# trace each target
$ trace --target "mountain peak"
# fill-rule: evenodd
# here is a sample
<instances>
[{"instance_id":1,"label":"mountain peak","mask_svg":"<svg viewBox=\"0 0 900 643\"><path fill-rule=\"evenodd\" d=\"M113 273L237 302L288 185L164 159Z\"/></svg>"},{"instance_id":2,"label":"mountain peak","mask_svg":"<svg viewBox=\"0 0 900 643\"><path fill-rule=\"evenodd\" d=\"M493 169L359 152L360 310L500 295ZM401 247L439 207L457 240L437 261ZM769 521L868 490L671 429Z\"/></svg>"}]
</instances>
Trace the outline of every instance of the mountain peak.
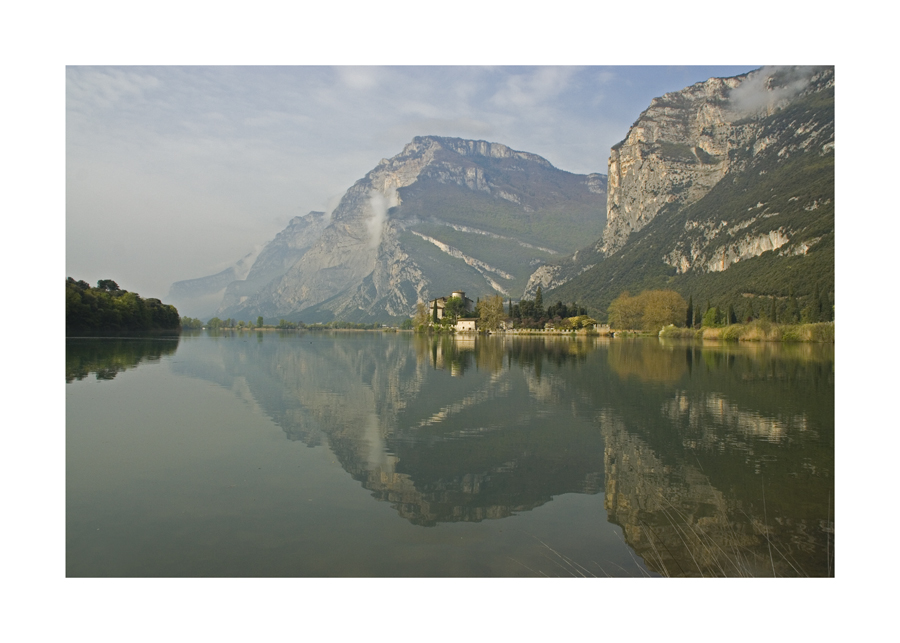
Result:
<instances>
[{"instance_id":1,"label":"mountain peak","mask_svg":"<svg viewBox=\"0 0 900 643\"><path fill-rule=\"evenodd\" d=\"M456 153L465 157L482 157L494 159L506 159L511 158L531 161L546 167L554 167L547 160L536 154L514 150L506 145L482 140L465 139L456 137L445 137L433 135L415 136L410 143L406 145L399 156L405 156L430 149L434 150L438 148Z\"/></svg>"}]
</instances>

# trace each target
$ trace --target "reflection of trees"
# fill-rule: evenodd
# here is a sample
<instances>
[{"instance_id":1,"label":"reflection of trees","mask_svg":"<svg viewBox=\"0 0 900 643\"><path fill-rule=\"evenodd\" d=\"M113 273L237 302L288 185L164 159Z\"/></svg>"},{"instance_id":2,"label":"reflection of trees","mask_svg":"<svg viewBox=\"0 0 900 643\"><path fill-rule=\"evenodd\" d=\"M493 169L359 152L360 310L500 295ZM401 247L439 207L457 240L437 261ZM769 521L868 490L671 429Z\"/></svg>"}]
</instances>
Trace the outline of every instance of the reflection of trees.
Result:
<instances>
[{"instance_id":1,"label":"reflection of trees","mask_svg":"<svg viewBox=\"0 0 900 643\"><path fill-rule=\"evenodd\" d=\"M413 340L418 361L427 361L433 369L449 369L454 376L461 376L474 365L477 369L497 372L514 363L531 368L539 378L545 362L558 367L568 361L581 361L596 348L596 339L591 337L548 336L544 337L469 336L437 335L416 335Z\"/></svg>"},{"instance_id":2,"label":"reflection of trees","mask_svg":"<svg viewBox=\"0 0 900 643\"><path fill-rule=\"evenodd\" d=\"M344 469L380 500L390 502L401 516L418 525L499 518L536 507L563 493L596 493L604 489L609 518L623 527L628 542L660 573L675 575L772 575L827 575L831 567L834 448L833 353L773 347L558 338L473 337L461 342L455 337L271 334L258 341L182 341L182 346L204 348L205 354L172 364L237 391L246 389L292 440L328 445Z\"/></svg>"},{"instance_id":3,"label":"reflection of trees","mask_svg":"<svg viewBox=\"0 0 900 643\"><path fill-rule=\"evenodd\" d=\"M475 337L469 337L457 340L453 335L416 335L413 340L417 357L421 361L427 360L433 369L449 369L454 376L462 376L471 367L475 349Z\"/></svg>"},{"instance_id":4,"label":"reflection of trees","mask_svg":"<svg viewBox=\"0 0 900 643\"><path fill-rule=\"evenodd\" d=\"M606 442L606 506L611 521L622 526L628 542L652 569L669 576L820 576L833 574L832 523L827 522L824 501L820 518L780 512L778 506L765 503L781 490L762 476L744 476L743 483L752 486L738 490L730 486L717 486L714 476L707 475L701 461L666 464L637 436L628 432L620 422L606 418L603 423Z\"/></svg>"},{"instance_id":5,"label":"reflection of trees","mask_svg":"<svg viewBox=\"0 0 900 643\"><path fill-rule=\"evenodd\" d=\"M162 356L174 354L179 344L179 337L174 335L137 338L83 338L66 340L66 381L82 380L93 372L98 380L112 380L119 373L131 368L135 368L139 363L158 361Z\"/></svg>"},{"instance_id":6,"label":"reflection of trees","mask_svg":"<svg viewBox=\"0 0 900 643\"><path fill-rule=\"evenodd\" d=\"M833 573L833 470L834 464L833 351L781 350L776 346L704 346L684 344L667 346L666 360L680 360L687 366L679 380L670 383L648 378L637 388L618 378L609 381L609 400L601 421L606 442L606 502L611 520L623 526L628 541L656 571L671 575L798 575L824 576ZM632 350L657 351L654 342L633 345ZM631 356L634 363L654 364L651 356Z\"/></svg>"},{"instance_id":7,"label":"reflection of trees","mask_svg":"<svg viewBox=\"0 0 900 643\"><path fill-rule=\"evenodd\" d=\"M636 377L645 381L673 382L682 377L687 366L683 351L679 350L662 348L663 349L644 350L649 341L644 339L625 340L610 342L608 354L609 363L613 371L621 378Z\"/></svg>"},{"instance_id":8,"label":"reflection of trees","mask_svg":"<svg viewBox=\"0 0 900 643\"><path fill-rule=\"evenodd\" d=\"M603 424L607 446L605 459L606 483L605 505L611 521L622 526L627 541L652 569L668 576L726 576L759 575L763 559L760 552L761 536L746 524L733 522L728 513L728 503L723 493L713 487L697 467L686 465L679 467L664 465L640 439L628 433L619 422L606 418Z\"/></svg>"}]
</instances>

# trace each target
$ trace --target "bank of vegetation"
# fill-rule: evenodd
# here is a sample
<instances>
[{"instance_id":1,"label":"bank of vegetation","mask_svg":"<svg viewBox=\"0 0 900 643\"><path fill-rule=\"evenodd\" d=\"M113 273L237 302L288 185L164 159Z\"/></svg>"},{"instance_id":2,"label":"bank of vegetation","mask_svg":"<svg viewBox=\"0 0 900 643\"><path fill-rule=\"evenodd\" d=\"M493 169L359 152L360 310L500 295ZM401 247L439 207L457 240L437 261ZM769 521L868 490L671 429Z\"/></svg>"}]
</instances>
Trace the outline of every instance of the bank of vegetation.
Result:
<instances>
[{"instance_id":1,"label":"bank of vegetation","mask_svg":"<svg viewBox=\"0 0 900 643\"><path fill-rule=\"evenodd\" d=\"M183 329L206 329L215 331L226 330L236 330L240 331L247 330L374 330L383 328L381 323L361 323L341 321L333 321L325 323L306 324L301 321L293 322L281 318L278 323L266 325L263 317L259 316L255 321L247 321L230 318L222 319L214 317L205 322L199 319L186 317L182 318L181 325Z\"/></svg>"},{"instance_id":2,"label":"bank of vegetation","mask_svg":"<svg viewBox=\"0 0 900 643\"><path fill-rule=\"evenodd\" d=\"M694 305L692 296L686 302L681 295L672 290L649 290L634 296L625 291L610 303L608 314L611 327L617 335L638 334L650 334L668 338L713 339L728 341L777 341L834 342L834 327L832 311L823 297L813 297L809 304L800 311L796 298L790 297L786 311L780 316L773 299L769 306L760 306L756 311L751 301L739 314L731 303L726 308L712 305L709 301L702 307Z\"/></svg>"},{"instance_id":3,"label":"bank of vegetation","mask_svg":"<svg viewBox=\"0 0 900 643\"><path fill-rule=\"evenodd\" d=\"M115 281L108 279L98 281L96 287L92 287L86 282L68 277L66 283L66 334L99 332L140 331L179 331L181 324L177 309L154 298L143 299L138 294L121 289Z\"/></svg>"},{"instance_id":4,"label":"bank of vegetation","mask_svg":"<svg viewBox=\"0 0 900 643\"><path fill-rule=\"evenodd\" d=\"M824 322L800 324L779 324L764 320L755 320L748 323L737 323L719 327L683 328L668 326L660 330L659 338L674 338L731 341L765 341L833 343L835 339L835 322Z\"/></svg>"}]
</instances>

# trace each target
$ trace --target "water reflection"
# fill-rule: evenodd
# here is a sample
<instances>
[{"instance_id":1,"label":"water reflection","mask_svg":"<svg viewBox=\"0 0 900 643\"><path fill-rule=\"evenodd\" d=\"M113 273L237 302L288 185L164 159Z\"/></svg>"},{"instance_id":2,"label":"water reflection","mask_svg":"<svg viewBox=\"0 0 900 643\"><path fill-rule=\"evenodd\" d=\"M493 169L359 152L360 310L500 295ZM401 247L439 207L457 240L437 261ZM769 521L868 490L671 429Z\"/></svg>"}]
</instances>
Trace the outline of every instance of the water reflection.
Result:
<instances>
[{"instance_id":1,"label":"water reflection","mask_svg":"<svg viewBox=\"0 0 900 643\"><path fill-rule=\"evenodd\" d=\"M828 575L833 573L834 347L756 345L698 346L690 344L561 337L436 337L363 333L258 334L222 341L181 342L192 357L173 364L173 370L217 382L262 408L293 439L311 446L327 444L343 468L378 499L390 503L401 517L417 525L502 518L535 508L564 493L603 494L609 519L622 526L627 541L652 569L664 575Z\"/></svg>"},{"instance_id":2,"label":"water reflection","mask_svg":"<svg viewBox=\"0 0 900 643\"><path fill-rule=\"evenodd\" d=\"M834 408L833 348L819 347L780 351L778 346L717 346L709 349L690 346L662 346L672 354L683 353L689 374L665 387L641 387L641 404L607 405L598 417L606 442L606 505L611 520L623 527L627 540L651 567L662 574L676 576L821 576L834 574L833 524Z\"/></svg>"},{"instance_id":3,"label":"water reflection","mask_svg":"<svg viewBox=\"0 0 900 643\"><path fill-rule=\"evenodd\" d=\"M84 379L93 373L97 380L112 380L119 373L136 367L143 362L158 362L162 356L173 355L178 348L179 336L161 336L157 334L152 336L111 338L66 338L66 383Z\"/></svg>"}]
</instances>

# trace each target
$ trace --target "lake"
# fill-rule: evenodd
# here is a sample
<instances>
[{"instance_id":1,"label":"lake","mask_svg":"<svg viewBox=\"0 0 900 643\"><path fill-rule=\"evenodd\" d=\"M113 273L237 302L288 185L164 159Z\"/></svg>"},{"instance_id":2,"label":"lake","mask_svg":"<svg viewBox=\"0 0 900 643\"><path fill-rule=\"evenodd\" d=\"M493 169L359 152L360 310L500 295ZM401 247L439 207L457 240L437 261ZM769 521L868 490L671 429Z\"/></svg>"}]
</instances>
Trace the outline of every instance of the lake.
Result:
<instances>
[{"instance_id":1,"label":"lake","mask_svg":"<svg viewBox=\"0 0 900 643\"><path fill-rule=\"evenodd\" d=\"M70 577L201 577L834 576L834 344L694 343L642 338L474 336L434 337L375 332L201 332L172 337L68 338L66 345L66 574Z\"/></svg>"}]
</instances>

